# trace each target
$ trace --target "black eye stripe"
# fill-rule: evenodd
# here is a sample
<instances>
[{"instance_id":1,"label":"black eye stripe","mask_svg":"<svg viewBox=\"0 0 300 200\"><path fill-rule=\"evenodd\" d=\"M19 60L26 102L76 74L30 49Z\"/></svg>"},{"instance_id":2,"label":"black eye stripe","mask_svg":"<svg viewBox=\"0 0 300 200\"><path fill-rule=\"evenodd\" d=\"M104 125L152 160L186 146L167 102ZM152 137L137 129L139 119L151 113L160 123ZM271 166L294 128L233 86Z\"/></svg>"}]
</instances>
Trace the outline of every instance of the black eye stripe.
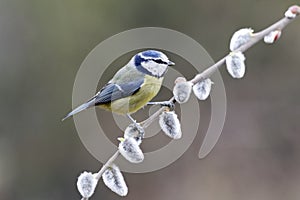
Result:
<instances>
[{"instance_id":1,"label":"black eye stripe","mask_svg":"<svg viewBox=\"0 0 300 200\"><path fill-rule=\"evenodd\" d=\"M153 61L159 64L166 64L167 66L168 63L163 61L160 59L150 59Z\"/></svg>"}]
</instances>

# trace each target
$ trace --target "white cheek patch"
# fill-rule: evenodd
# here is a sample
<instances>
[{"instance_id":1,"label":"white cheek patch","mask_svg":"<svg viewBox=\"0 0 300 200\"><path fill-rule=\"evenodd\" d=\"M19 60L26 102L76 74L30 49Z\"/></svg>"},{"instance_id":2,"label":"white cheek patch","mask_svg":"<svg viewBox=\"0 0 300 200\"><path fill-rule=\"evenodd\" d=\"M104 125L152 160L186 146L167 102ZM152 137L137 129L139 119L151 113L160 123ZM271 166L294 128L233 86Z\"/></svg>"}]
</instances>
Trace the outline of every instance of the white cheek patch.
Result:
<instances>
[{"instance_id":1,"label":"white cheek patch","mask_svg":"<svg viewBox=\"0 0 300 200\"><path fill-rule=\"evenodd\" d=\"M164 64L159 64L153 61L149 61L147 62L143 62L141 63L142 67L146 69L148 71L154 76L159 77L163 76L166 71L168 66Z\"/></svg>"}]
</instances>

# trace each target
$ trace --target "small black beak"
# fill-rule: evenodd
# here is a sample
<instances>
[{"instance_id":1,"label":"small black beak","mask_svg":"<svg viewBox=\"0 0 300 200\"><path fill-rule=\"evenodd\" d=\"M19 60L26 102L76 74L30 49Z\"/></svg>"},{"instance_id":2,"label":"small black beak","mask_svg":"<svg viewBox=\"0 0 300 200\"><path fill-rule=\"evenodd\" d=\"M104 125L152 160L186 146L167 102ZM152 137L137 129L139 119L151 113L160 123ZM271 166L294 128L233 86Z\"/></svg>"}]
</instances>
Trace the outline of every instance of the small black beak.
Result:
<instances>
[{"instance_id":1,"label":"small black beak","mask_svg":"<svg viewBox=\"0 0 300 200\"><path fill-rule=\"evenodd\" d=\"M168 66L174 66L176 64L174 62L170 61L168 62Z\"/></svg>"}]
</instances>

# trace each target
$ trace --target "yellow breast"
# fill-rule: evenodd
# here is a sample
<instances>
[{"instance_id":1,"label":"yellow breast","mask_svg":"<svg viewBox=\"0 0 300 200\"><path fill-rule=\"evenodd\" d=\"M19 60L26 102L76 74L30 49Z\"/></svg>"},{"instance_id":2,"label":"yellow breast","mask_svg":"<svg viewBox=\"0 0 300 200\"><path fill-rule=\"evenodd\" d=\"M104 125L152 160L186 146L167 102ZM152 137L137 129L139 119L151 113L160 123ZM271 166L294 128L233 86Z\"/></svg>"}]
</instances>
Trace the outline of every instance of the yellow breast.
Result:
<instances>
[{"instance_id":1,"label":"yellow breast","mask_svg":"<svg viewBox=\"0 0 300 200\"><path fill-rule=\"evenodd\" d=\"M163 78L157 78L147 75L145 75L145 80L140 89L140 90L131 96L114 101L112 102L113 103L100 105L103 108L119 114L133 113L145 106L152 99L156 96L160 89L162 84Z\"/></svg>"}]
</instances>

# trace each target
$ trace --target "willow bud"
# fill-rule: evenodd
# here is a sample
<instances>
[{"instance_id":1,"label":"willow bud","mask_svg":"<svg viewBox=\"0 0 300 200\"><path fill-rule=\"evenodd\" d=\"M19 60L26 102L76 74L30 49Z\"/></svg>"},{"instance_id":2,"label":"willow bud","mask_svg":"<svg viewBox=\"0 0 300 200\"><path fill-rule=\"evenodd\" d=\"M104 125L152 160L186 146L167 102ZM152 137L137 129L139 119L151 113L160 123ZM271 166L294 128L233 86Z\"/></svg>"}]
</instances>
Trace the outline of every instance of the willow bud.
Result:
<instances>
[{"instance_id":1,"label":"willow bud","mask_svg":"<svg viewBox=\"0 0 300 200\"><path fill-rule=\"evenodd\" d=\"M131 124L125 129L124 133L124 137L125 139L128 138L133 138L137 141L138 145L140 145L144 136L145 133L143 128L141 127L142 126L138 127L137 128L135 124Z\"/></svg>"},{"instance_id":2,"label":"willow bud","mask_svg":"<svg viewBox=\"0 0 300 200\"><path fill-rule=\"evenodd\" d=\"M253 29L249 28L244 28L235 32L232 37L230 43L230 50L233 51L237 50L239 48L250 41L253 34Z\"/></svg>"},{"instance_id":3,"label":"willow bud","mask_svg":"<svg viewBox=\"0 0 300 200\"><path fill-rule=\"evenodd\" d=\"M127 137L129 138L118 138L119 142L120 140L119 147L119 151L123 157L127 160L132 163L139 163L143 161L144 160L144 156L142 150L141 150L137 141L137 140L131 137Z\"/></svg>"},{"instance_id":4,"label":"willow bud","mask_svg":"<svg viewBox=\"0 0 300 200\"><path fill-rule=\"evenodd\" d=\"M119 195L122 196L126 196L128 192L128 188L126 184L122 174L119 168L114 164L111 165L113 166L108 167L104 172L102 175L102 177L104 184L114 192Z\"/></svg>"},{"instance_id":5,"label":"willow bud","mask_svg":"<svg viewBox=\"0 0 300 200\"><path fill-rule=\"evenodd\" d=\"M298 15L300 14L300 7L296 5L294 5L290 7L289 8L285 13L285 17L289 19L293 19Z\"/></svg>"},{"instance_id":6,"label":"willow bud","mask_svg":"<svg viewBox=\"0 0 300 200\"><path fill-rule=\"evenodd\" d=\"M197 83L193 86L193 91L196 97L200 100L206 100L208 97L210 93L211 89L211 87L213 83L211 80L211 79L208 78L204 80Z\"/></svg>"},{"instance_id":7,"label":"willow bud","mask_svg":"<svg viewBox=\"0 0 300 200\"><path fill-rule=\"evenodd\" d=\"M159 124L164 133L171 138L176 139L180 139L182 135L181 127L180 122L178 118L176 113L173 111L164 111L159 117Z\"/></svg>"},{"instance_id":8,"label":"willow bud","mask_svg":"<svg viewBox=\"0 0 300 200\"><path fill-rule=\"evenodd\" d=\"M82 173L81 173L77 180L77 188L79 192L83 198L88 198L92 196L94 192L98 181L95 177L91 172L86 172L86 171Z\"/></svg>"},{"instance_id":9,"label":"willow bud","mask_svg":"<svg viewBox=\"0 0 300 200\"><path fill-rule=\"evenodd\" d=\"M281 31L280 30L276 30L269 33L269 34L264 37L264 42L268 44L272 44L273 43L279 39L281 35Z\"/></svg>"},{"instance_id":10,"label":"willow bud","mask_svg":"<svg viewBox=\"0 0 300 200\"><path fill-rule=\"evenodd\" d=\"M241 78L243 77L245 73L245 69L246 69L244 61L245 61L245 57L243 53L241 52L231 52L226 58L226 64L227 70L232 77L235 78Z\"/></svg>"},{"instance_id":11,"label":"willow bud","mask_svg":"<svg viewBox=\"0 0 300 200\"><path fill-rule=\"evenodd\" d=\"M175 85L173 89L173 94L176 101L181 104L184 103L186 103L189 99L191 92L193 84L191 82L187 82L185 78L181 77L180 77L175 80Z\"/></svg>"}]
</instances>

